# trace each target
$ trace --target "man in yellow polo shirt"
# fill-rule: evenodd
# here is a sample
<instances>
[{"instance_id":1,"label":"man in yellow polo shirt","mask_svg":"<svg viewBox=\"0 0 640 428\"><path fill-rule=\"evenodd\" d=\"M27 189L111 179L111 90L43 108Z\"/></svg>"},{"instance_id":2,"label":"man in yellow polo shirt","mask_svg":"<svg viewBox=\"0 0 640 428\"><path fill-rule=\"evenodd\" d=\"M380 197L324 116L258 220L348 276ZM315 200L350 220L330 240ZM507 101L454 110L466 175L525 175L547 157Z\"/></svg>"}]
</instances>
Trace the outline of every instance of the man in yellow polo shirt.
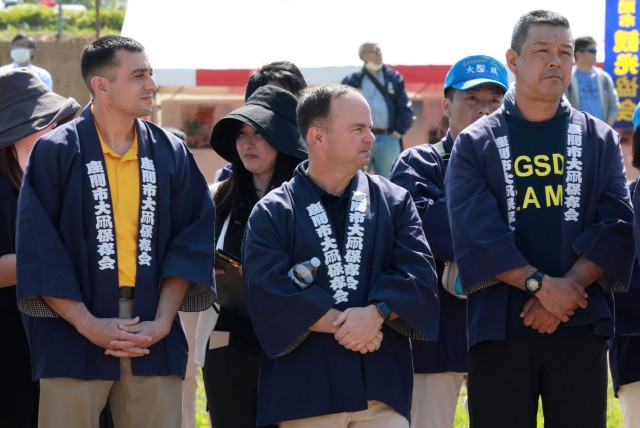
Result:
<instances>
[{"instance_id":1,"label":"man in yellow polo shirt","mask_svg":"<svg viewBox=\"0 0 640 428\"><path fill-rule=\"evenodd\" d=\"M34 377L41 380L40 427L98 427L98 416L108 400L116 427L176 427L180 425L182 385L187 359L187 344L176 311L199 311L210 307L215 293L213 283L213 231L215 214L206 183L192 156L181 141L153 124L139 119L151 113L154 92L158 89L144 48L133 39L108 35L95 41L84 50L81 62L82 76L93 97L92 106L85 109L80 117L40 140L34 148L19 200L17 243L18 305L26 315Z\"/></svg>"}]
</instances>

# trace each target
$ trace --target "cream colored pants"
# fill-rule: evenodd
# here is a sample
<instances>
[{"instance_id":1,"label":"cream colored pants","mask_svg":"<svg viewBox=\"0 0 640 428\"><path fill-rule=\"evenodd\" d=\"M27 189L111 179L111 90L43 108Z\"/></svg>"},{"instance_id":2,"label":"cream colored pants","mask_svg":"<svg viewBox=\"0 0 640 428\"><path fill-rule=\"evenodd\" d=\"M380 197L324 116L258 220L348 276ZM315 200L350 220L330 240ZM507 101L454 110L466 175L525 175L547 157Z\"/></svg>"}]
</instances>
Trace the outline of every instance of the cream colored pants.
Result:
<instances>
[{"instance_id":1,"label":"cream colored pants","mask_svg":"<svg viewBox=\"0 0 640 428\"><path fill-rule=\"evenodd\" d=\"M407 419L385 404L379 401L368 401L368 409L356 412L346 413L339 413L309 418L287 421L277 425L281 428L409 428L409 423Z\"/></svg>"},{"instance_id":2,"label":"cream colored pants","mask_svg":"<svg viewBox=\"0 0 640 428\"><path fill-rule=\"evenodd\" d=\"M414 378L413 395L411 413L411 428L452 428L454 421L457 404L460 391L464 378L464 373L452 372L444 373L414 374Z\"/></svg>"},{"instance_id":3,"label":"cream colored pants","mask_svg":"<svg viewBox=\"0 0 640 428\"><path fill-rule=\"evenodd\" d=\"M185 377L183 384L182 409L182 421L181 428L196 428L196 403L197 381L197 367L194 361L195 347L195 335L199 312L178 312L184 328L185 335L187 339L189 353Z\"/></svg>"},{"instance_id":4,"label":"cream colored pants","mask_svg":"<svg viewBox=\"0 0 640 428\"><path fill-rule=\"evenodd\" d=\"M640 382L634 382L634 383L622 385L619 389L618 394L623 415L624 428L636 428L640 427Z\"/></svg>"}]
</instances>

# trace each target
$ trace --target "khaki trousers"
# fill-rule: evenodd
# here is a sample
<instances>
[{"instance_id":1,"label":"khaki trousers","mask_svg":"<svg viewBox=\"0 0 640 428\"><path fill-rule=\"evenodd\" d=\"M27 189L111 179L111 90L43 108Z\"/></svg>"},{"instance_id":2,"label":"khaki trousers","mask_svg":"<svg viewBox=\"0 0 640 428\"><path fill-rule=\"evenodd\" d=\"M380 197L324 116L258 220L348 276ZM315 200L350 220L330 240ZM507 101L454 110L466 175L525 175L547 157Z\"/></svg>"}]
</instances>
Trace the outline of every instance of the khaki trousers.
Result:
<instances>
[{"instance_id":1,"label":"khaki trousers","mask_svg":"<svg viewBox=\"0 0 640 428\"><path fill-rule=\"evenodd\" d=\"M368 408L362 411L347 413L339 413L303 419L294 420L282 422L277 425L281 428L409 428L409 422L405 417L398 413L387 405L379 401L368 401Z\"/></svg>"},{"instance_id":2,"label":"khaki trousers","mask_svg":"<svg viewBox=\"0 0 640 428\"><path fill-rule=\"evenodd\" d=\"M620 405L623 415L624 428L636 428L640 427L640 382L635 382L629 384L621 385L618 392L618 396L620 401Z\"/></svg>"},{"instance_id":3,"label":"khaki trousers","mask_svg":"<svg viewBox=\"0 0 640 428\"><path fill-rule=\"evenodd\" d=\"M181 425L182 390L182 379L177 376L133 376L131 372L131 358L120 358L120 379L116 381L106 381L100 380L88 381L70 378L48 378L40 380L39 428L98 428L99 415L108 401L116 428L175 428ZM131 318L133 300L120 299L120 318Z\"/></svg>"},{"instance_id":4,"label":"khaki trousers","mask_svg":"<svg viewBox=\"0 0 640 428\"><path fill-rule=\"evenodd\" d=\"M197 375L198 377L197 367L194 361L195 347L195 334L199 312L179 312L180 317L188 344L188 350L189 354L188 359L185 377L183 384L182 409L182 419L181 428L196 428L196 409Z\"/></svg>"},{"instance_id":5,"label":"khaki trousers","mask_svg":"<svg viewBox=\"0 0 640 428\"><path fill-rule=\"evenodd\" d=\"M411 413L411 428L452 428L454 423L455 415L459 394L464 378L464 373L452 372L447 372L443 373L414 374L414 378L413 395Z\"/></svg>"}]
</instances>

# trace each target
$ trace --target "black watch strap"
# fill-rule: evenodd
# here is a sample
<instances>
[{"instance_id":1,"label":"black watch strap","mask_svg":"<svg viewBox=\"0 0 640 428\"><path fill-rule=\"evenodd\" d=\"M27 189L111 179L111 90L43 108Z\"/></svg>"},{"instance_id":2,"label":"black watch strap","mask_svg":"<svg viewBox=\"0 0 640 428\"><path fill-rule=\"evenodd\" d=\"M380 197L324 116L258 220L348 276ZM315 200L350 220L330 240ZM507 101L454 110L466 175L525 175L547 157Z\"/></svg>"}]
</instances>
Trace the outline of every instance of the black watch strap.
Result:
<instances>
[{"instance_id":1,"label":"black watch strap","mask_svg":"<svg viewBox=\"0 0 640 428\"><path fill-rule=\"evenodd\" d=\"M384 322L390 321L389 320L391 316L391 311L388 305L383 301L375 301L373 302L372 302L376 307L381 316L384 318Z\"/></svg>"}]
</instances>

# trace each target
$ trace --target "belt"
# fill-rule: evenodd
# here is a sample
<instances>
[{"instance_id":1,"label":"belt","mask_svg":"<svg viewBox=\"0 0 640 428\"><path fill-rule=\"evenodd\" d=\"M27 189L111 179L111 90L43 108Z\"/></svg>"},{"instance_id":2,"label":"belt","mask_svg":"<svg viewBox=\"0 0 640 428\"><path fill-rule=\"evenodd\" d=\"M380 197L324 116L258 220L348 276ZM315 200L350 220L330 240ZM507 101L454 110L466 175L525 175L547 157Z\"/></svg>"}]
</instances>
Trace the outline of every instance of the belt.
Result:
<instances>
[{"instance_id":1,"label":"belt","mask_svg":"<svg viewBox=\"0 0 640 428\"><path fill-rule=\"evenodd\" d=\"M378 128L371 128L370 131L374 134L388 134L388 129Z\"/></svg>"},{"instance_id":2,"label":"belt","mask_svg":"<svg viewBox=\"0 0 640 428\"><path fill-rule=\"evenodd\" d=\"M134 287L130 286L123 286L119 287L119 298L124 299L133 299L134 297Z\"/></svg>"}]
</instances>

